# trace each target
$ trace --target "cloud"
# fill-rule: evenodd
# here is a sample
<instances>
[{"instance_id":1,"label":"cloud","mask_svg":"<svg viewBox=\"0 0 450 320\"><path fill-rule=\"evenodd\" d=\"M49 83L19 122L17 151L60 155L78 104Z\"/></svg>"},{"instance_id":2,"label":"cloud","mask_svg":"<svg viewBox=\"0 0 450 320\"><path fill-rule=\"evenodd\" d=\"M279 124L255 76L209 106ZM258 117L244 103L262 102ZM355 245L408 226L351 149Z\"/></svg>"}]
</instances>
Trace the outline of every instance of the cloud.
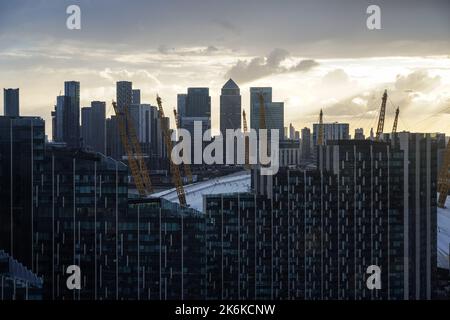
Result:
<instances>
[{"instance_id":1,"label":"cloud","mask_svg":"<svg viewBox=\"0 0 450 320\"><path fill-rule=\"evenodd\" d=\"M388 98L386 115L392 113L395 108L400 105L400 111L414 110L414 113L427 112L431 109L435 109L440 110L449 99L447 95L436 95L434 91L440 86L441 80L439 76L430 76L426 70L417 70L405 75L397 75L394 82L386 83L373 88L370 92L364 91L358 92L336 102L331 104L325 108L324 113L336 116L359 116L367 118L373 118L374 114L377 114L381 104L381 99L385 89L388 93ZM335 86L340 83L352 83L347 74L341 69L337 69L326 74L322 80L324 85Z\"/></svg>"},{"instance_id":2,"label":"cloud","mask_svg":"<svg viewBox=\"0 0 450 320\"><path fill-rule=\"evenodd\" d=\"M293 72L305 72L318 65L318 63L314 60L303 60L291 67L286 67L282 66L282 62L289 58L290 56L289 52L283 49L277 48L269 53L266 57L256 57L248 61L240 60L226 73L225 78L232 78L242 83L248 82L267 76L280 73Z\"/></svg>"},{"instance_id":3,"label":"cloud","mask_svg":"<svg viewBox=\"0 0 450 320\"><path fill-rule=\"evenodd\" d=\"M395 89L410 92L428 92L432 90L439 85L441 80L440 76L431 77L426 70L417 70L405 76L398 75L395 83Z\"/></svg>"}]
</instances>

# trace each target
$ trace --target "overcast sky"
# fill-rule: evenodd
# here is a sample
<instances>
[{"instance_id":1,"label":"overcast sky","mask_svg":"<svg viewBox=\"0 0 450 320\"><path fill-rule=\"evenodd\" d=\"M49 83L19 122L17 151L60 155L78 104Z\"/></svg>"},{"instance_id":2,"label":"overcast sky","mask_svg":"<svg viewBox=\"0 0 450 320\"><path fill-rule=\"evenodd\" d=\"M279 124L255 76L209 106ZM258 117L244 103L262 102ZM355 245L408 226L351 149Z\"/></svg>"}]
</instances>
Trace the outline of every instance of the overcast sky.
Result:
<instances>
[{"instance_id":1,"label":"overcast sky","mask_svg":"<svg viewBox=\"0 0 450 320\"><path fill-rule=\"evenodd\" d=\"M366 130L375 125L382 92L386 88L390 94L385 131L390 131L394 106L401 105L399 130L450 132L450 1L379 1L349 0L335 1L202 0L129 1L107 0L64 1L58 0L0 0L0 87L20 87L21 115L40 115L47 121L47 134L51 136L50 114L65 80L81 81L81 104L86 107L93 100L110 101L115 98L115 81L132 80L134 87L142 89L143 102L155 104L156 93L162 95L168 115L176 104L176 93L184 93L189 86L209 86L212 99L213 126L218 127L218 117L220 88L230 76L241 86L243 107L248 110L250 86L272 86L274 100L285 102L285 124L293 123L298 129L317 121L319 109L323 108L326 122L349 121L352 129L363 126ZM66 7L75 3L81 7L81 30L67 30L66 25ZM378 4L381 9L381 30L367 30L366 25L368 4Z\"/></svg>"}]
</instances>

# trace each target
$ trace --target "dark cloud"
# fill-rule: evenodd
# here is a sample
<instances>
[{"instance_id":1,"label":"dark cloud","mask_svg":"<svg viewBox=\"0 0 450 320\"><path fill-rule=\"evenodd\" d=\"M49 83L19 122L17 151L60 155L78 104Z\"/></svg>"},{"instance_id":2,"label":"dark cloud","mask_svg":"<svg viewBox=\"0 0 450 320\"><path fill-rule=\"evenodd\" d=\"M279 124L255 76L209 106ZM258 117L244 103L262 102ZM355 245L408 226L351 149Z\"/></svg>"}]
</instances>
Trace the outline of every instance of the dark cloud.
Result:
<instances>
[{"instance_id":1,"label":"dark cloud","mask_svg":"<svg viewBox=\"0 0 450 320\"><path fill-rule=\"evenodd\" d=\"M225 78L232 78L242 83L248 82L267 76L278 73L295 72L300 71L305 72L318 65L318 63L314 60L303 60L294 66L289 68L283 66L280 64L290 56L289 52L283 49L277 48L269 53L266 57L256 57L250 60L249 62L240 60L226 73Z\"/></svg>"}]
</instances>

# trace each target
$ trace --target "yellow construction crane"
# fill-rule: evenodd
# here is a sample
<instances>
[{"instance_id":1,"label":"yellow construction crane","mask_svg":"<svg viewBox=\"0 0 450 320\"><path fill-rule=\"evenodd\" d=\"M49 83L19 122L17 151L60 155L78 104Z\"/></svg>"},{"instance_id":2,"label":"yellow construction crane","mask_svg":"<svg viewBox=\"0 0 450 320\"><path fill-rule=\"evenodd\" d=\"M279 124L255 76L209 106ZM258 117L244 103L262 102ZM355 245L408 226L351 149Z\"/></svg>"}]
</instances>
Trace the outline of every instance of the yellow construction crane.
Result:
<instances>
[{"instance_id":1,"label":"yellow construction crane","mask_svg":"<svg viewBox=\"0 0 450 320\"><path fill-rule=\"evenodd\" d=\"M129 115L127 108L119 108L114 100L112 103L117 119L120 138L123 146L127 154L128 162L136 187L141 197L145 197L153 191L148 172L141 149L131 117Z\"/></svg>"},{"instance_id":2,"label":"yellow construction crane","mask_svg":"<svg viewBox=\"0 0 450 320\"><path fill-rule=\"evenodd\" d=\"M450 139L449 141L446 150L443 163L440 170L438 180L438 190L439 194L438 201L438 207L443 208L445 208L445 204L450 187L449 185L450 173L449 175L450 163Z\"/></svg>"},{"instance_id":3,"label":"yellow construction crane","mask_svg":"<svg viewBox=\"0 0 450 320\"><path fill-rule=\"evenodd\" d=\"M399 113L399 107L397 107L395 115L395 117L393 125L392 134L395 134L397 132L397 128Z\"/></svg>"},{"instance_id":4,"label":"yellow construction crane","mask_svg":"<svg viewBox=\"0 0 450 320\"><path fill-rule=\"evenodd\" d=\"M385 117L386 108L386 104L388 95L387 94L387 90L385 90L382 98L382 102L379 116L377 129L375 139L377 142L381 138L381 134L383 133Z\"/></svg>"},{"instance_id":5,"label":"yellow construction crane","mask_svg":"<svg viewBox=\"0 0 450 320\"><path fill-rule=\"evenodd\" d=\"M179 201L180 205L183 207L187 206L186 197L184 190L184 188L182 183L180 171L178 166L174 164L171 158L171 153L173 146L171 138L170 129L167 124L163 121L165 117L162 105L162 100L157 94L157 100L159 116L161 121L161 125L163 133L163 136L165 143L169 160L171 173L173 182L175 186Z\"/></svg>"},{"instance_id":6,"label":"yellow construction crane","mask_svg":"<svg viewBox=\"0 0 450 320\"><path fill-rule=\"evenodd\" d=\"M321 108L319 116L319 122L318 135L317 144L319 145L323 145L324 143L324 134L323 117L323 112Z\"/></svg>"},{"instance_id":7,"label":"yellow construction crane","mask_svg":"<svg viewBox=\"0 0 450 320\"><path fill-rule=\"evenodd\" d=\"M192 173L189 163L183 162L185 175L187 176L189 184L193 182ZM176 109L173 110L176 124L177 129L180 129L180 120L178 115Z\"/></svg>"},{"instance_id":8,"label":"yellow construction crane","mask_svg":"<svg viewBox=\"0 0 450 320\"><path fill-rule=\"evenodd\" d=\"M248 130L246 116L245 110L243 110L243 125L244 135L245 153L245 167L246 169L250 169L249 158L249 138L247 134Z\"/></svg>"}]
</instances>

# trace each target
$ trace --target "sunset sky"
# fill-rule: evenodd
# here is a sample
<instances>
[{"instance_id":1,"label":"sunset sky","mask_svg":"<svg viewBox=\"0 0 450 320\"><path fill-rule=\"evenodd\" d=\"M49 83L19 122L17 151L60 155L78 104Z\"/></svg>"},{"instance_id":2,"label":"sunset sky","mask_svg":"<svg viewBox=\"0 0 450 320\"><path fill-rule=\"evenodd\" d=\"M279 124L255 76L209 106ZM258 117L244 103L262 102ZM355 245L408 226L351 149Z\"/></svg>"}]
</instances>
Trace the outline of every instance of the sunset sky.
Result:
<instances>
[{"instance_id":1,"label":"sunset sky","mask_svg":"<svg viewBox=\"0 0 450 320\"><path fill-rule=\"evenodd\" d=\"M218 128L220 88L231 76L241 88L242 106L249 111L249 86L272 86L274 101L285 101L285 126L292 122L298 130L317 121L320 108L324 109L324 122L350 122L351 128L364 127L366 134L376 123L383 90L387 88L389 96L385 132L391 130L395 107L400 106L399 130L450 133L450 1L346 1L204 0L128 1L108 0L62 1L54 0L12 1L0 0L0 88L20 87L21 115L39 115L46 120L47 134L51 136L50 113L66 79L81 81L81 106L88 106L92 100L110 101L115 98L115 81L133 80L133 87L141 89L143 103L155 104L156 93L162 96L168 115L176 104L176 93L185 93L188 87L209 87L212 100L213 127ZM66 25L66 7L75 3L81 7L81 30L67 30ZM368 4L378 4L381 9L381 30L367 30L366 25ZM109 116L113 108L107 107Z\"/></svg>"}]
</instances>

